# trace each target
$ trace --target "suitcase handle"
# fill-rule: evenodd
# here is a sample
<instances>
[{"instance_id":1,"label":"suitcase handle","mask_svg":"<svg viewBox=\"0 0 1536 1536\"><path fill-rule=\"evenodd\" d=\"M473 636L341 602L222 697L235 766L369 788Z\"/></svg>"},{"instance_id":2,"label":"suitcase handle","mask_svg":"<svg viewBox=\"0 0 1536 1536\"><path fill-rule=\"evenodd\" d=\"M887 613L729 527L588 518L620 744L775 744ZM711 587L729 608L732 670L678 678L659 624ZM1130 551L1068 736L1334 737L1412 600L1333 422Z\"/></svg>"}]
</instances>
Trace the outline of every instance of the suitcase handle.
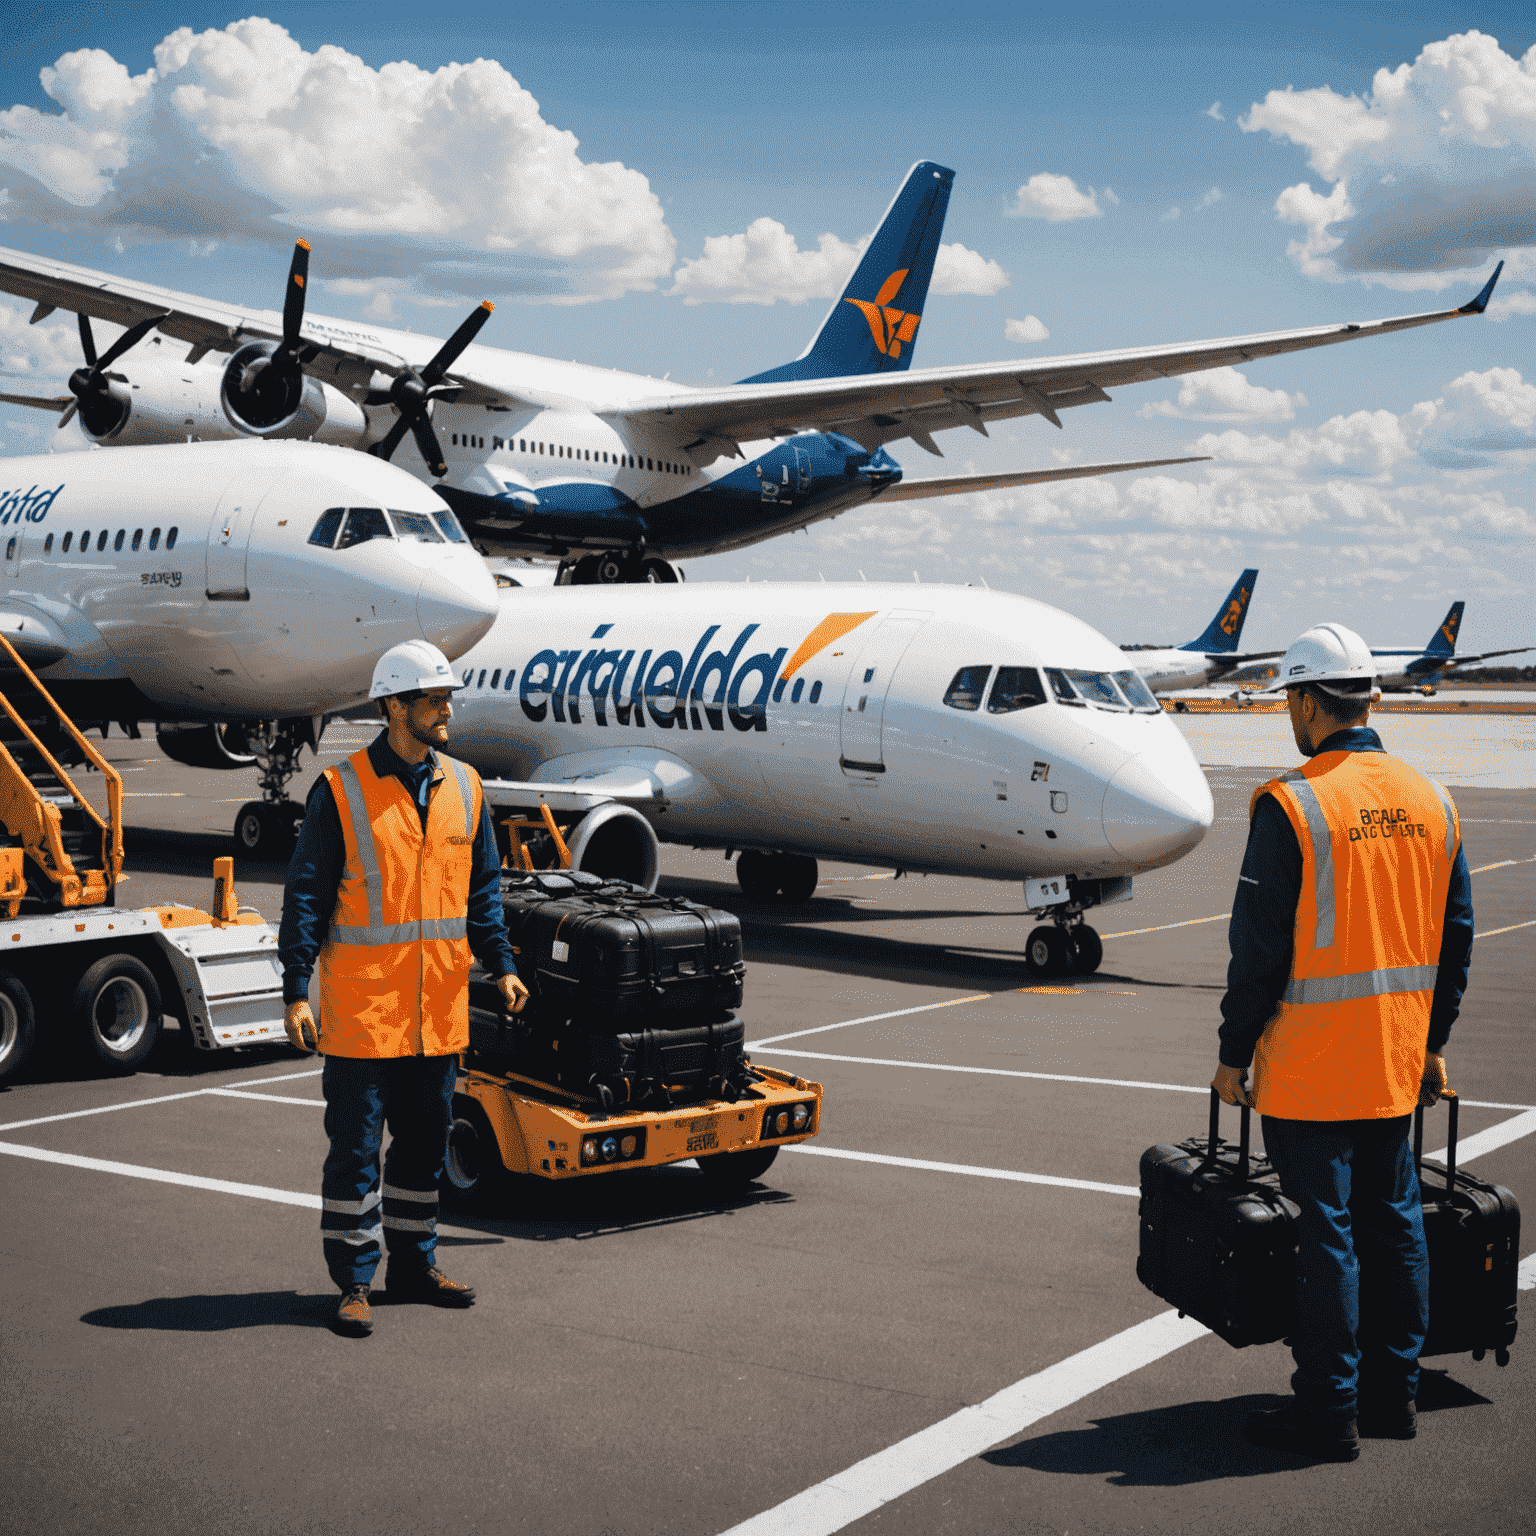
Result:
<instances>
[{"instance_id":1,"label":"suitcase handle","mask_svg":"<svg viewBox=\"0 0 1536 1536\"><path fill-rule=\"evenodd\" d=\"M1238 1177L1246 1181L1249 1175L1251 1122L1250 1111L1247 1106L1240 1106L1240 1131ZM1208 1160L1215 1161L1220 1140L1218 1133L1220 1108L1222 1101L1213 1087L1210 1092L1209 1130L1208 1137Z\"/></svg>"},{"instance_id":2,"label":"suitcase handle","mask_svg":"<svg viewBox=\"0 0 1536 1536\"><path fill-rule=\"evenodd\" d=\"M1448 1143L1446 1158L1446 1189L1448 1193L1454 1191L1457 1168L1456 1156L1459 1124L1459 1100L1455 1090L1448 1088L1440 1096L1447 1105L1449 1114ZM1420 1166L1422 1161L1424 1106L1415 1107L1413 1133L1413 1154L1416 1167ZM1422 1193L1422 1172L1421 1168L1421 1189Z\"/></svg>"}]
</instances>

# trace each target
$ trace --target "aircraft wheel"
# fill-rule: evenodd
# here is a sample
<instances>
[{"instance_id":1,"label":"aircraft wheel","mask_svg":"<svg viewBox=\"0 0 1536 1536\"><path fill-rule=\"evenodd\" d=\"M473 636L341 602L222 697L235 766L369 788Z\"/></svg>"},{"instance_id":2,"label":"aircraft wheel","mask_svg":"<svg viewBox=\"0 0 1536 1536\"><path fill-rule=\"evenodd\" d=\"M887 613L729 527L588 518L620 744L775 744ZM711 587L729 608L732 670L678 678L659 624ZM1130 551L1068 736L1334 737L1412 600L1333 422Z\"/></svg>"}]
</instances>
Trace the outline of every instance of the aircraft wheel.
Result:
<instances>
[{"instance_id":1,"label":"aircraft wheel","mask_svg":"<svg viewBox=\"0 0 1536 1536\"><path fill-rule=\"evenodd\" d=\"M633 562L623 554L615 552L608 552L595 558L593 577L594 584L610 585L628 583L632 578Z\"/></svg>"},{"instance_id":2,"label":"aircraft wheel","mask_svg":"<svg viewBox=\"0 0 1536 1536\"><path fill-rule=\"evenodd\" d=\"M71 1015L78 1038L99 1065L121 1071L133 1071L149 1054L158 1038L162 1022L162 1008L159 987L148 968L132 956L120 953L107 955L87 969L73 992Z\"/></svg>"},{"instance_id":3,"label":"aircraft wheel","mask_svg":"<svg viewBox=\"0 0 1536 1536\"><path fill-rule=\"evenodd\" d=\"M35 1015L31 996L23 983L8 972L0 971L0 1083L14 1074L28 1056L35 1038Z\"/></svg>"},{"instance_id":4,"label":"aircraft wheel","mask_svg":"<svg viewBox=\"0 0 1536 1536\"><path fill-rule=\"evenodd\" d=\"M640 580L645 583L656 584L673 584L679 581L678 571L667 561L658 557L649 557L642 562Z\"/></svg>"},{"instance_id":5,"label":"aircraft wheel","mask_svg":"<svg viewBox=\"0 0 1536 1536\"><path fill-rule=\"evenodd\" d=\"M237 853L254 862L275 862L288 858L292 853L302 809L290 802L277 806L262 802L249 802L241 808L233 827Z\"/></svg>"},{"instance_id":6,"label":"aircraft wheel","mask_svg":"<svg viewBox=\"0 0 1536 1536\"><path fill-rule=\"evenodd\" d=\"M741 852L736 859L736 875L742 892L749 900L757 902L771 902L777 897L779 889L779 873L774 856L759 850L749 849Z\"/></svg>"},{"instance_id":7,"label":"aircraft wheel","mask_svg":"<svg viewBox=\"0 0 1536 1536\"><path fill-rule=\"evenodd\" d=\"M1029 936L1025 951L1028 967L1036 977L1043 979L1057 978L1066 975L1072 964L1072 953L1065 935L1055 926L1042 925L1034 929Z\"/></svg>"},{"instance_id":8,"label":"aircraft wheel","mask_svg":"<svg viewBox=\"0 0 1536 1536\"><path fill-rule=\"evenodd\" d=\"M806 902L814 895L819 879L819 872L816 858L791 854L780 854L773 857L778 865L779 890L784 901L797 904Z\"/></svg>"},{"instance_id":9,"label":"aircraft wheel","mask_svg":"<svg viewBox=\"0 0 1536 1536\"><path fill-rule=\"evenodd\" d=\"M719 1153L697 1159L700 1170L711 1192L724 1193L740 1190L763 1175L776 1159L780 1148L770 1147L735 1153Z\"/></svg>"},{"instance_id":10,"label":"aircraft wheel","mask_svg":"<svg viewBox=\"0 0 1536 1536\"><path fill-rule=\"evenodd\" d=\"M584 585L597 584L599 580L598 569L601 557L597 556L583 556L570 567L569 585Z\"/></svg>"},{"instance_id":11,"label":"aircraft wheel","mask_svg":"<svg viewBox=\"0 0 1536 1536\"><path fill-rule=\"evenodd\" d=\"M1074 974L1085 975L1092 974L1099 969L1103 956L1102 940L1096 931L1086 925L1080 925L1072 932L1072 944L1073 960L1071 969Z\"/></svg>"}]
</instances>

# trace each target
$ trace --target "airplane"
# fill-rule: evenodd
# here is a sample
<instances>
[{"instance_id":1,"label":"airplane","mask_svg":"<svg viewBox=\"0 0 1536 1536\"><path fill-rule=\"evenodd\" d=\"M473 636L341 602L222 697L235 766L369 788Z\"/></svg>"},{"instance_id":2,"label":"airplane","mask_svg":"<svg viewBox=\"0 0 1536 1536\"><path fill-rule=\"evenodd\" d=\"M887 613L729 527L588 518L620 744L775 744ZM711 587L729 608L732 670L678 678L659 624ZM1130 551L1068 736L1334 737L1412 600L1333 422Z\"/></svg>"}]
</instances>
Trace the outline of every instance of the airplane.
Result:
<instances>
[{"instance_id":1,"label":"airplane","mask_svg":"<svg viewBox=\"0 0 1536 1536\"><path fill-rule=\"evenodd\" d=\"M1135 667L1154 693L1199 687L1239 668L1283 654L1279 651L1240 653L1237 648L1258 574L1256 567L1243 572L1201 636L1176 648L1124 644L1121 649L1134 655Z\"/></svg>"},{"instance_id":2,"label":"airplane","mask_svg":"<svg viewBox=\"0 0 1536 1536\"><path fill-rule=\"evenodd\" d=\"M749 899L807 900L817 885L819 859L1023 883L1024 904L1041 922L1025 942L1026 961L1038 975L1093 972L1103 955L1099 937L1082 919L1093 906L1130 899L1132 875L1174 862L1197 845L1213 822L1212 794L1189 746L1120 650L1078 618L1021 596L954 586L690 583L683 586L505 590L493 629L463 657L449 750L481 771L490 804L524 813L519 826L557 830L560 813L573 868L656 886L659 840L735 851L738 882Z\"/></svg>"},{"instance_id":3,"label":"airplane","mask_svg":"<svg viewBox=\"0 0 1536 1536\"><path fill-rule=\"evenodd\" d=\"M204 299L14 251L0 250L0 289L36 302L33 323L60 308L81 316L83 361L63 397L3 396L75 419L91 443L110 445L248 436L311 438L392 458L440 491L484 553L556 556L573 584L676 581L676 559L741 548L874 502L943 496L1191 462L1180 458L908 481L884 445L905 438L942 457L933 433L1036 414L1060 429L1062 410L1110 400L1109 389L1402 330L1485 311L1503 262L1477 296L1458 308L1378 320L1072 356L926 368L910 366L955 172L926 160L913 167L809 346L794 360L731 385L709 389L472 344L494 308L487 300L445 341L305 313L311 247L297 241L281 313ZM88 315L129 327L99 360L87 329Z\"/></svg>"},{"instance_id":4,"label":"airplane","mask_svg":"<svg viewBox=\"0 0 1536 1536\"><path fill-rule=\"evenodd\" d=\"M317 747L326 714L367 699L376 658L389 646L410 638L427 638L455 659L489 629L497 611L495 580L443 500L403 469L339 448L305 443L228 442L0 459L0 539L5 571L0 630L69 716L86 723L161 721L160 744L174 759L200 766L259 766L262 799L244 806L235 822L236 849L250 858L273 858L289 846L300 808L283 797L303 746Z\"/></svg>"}]
</instances>

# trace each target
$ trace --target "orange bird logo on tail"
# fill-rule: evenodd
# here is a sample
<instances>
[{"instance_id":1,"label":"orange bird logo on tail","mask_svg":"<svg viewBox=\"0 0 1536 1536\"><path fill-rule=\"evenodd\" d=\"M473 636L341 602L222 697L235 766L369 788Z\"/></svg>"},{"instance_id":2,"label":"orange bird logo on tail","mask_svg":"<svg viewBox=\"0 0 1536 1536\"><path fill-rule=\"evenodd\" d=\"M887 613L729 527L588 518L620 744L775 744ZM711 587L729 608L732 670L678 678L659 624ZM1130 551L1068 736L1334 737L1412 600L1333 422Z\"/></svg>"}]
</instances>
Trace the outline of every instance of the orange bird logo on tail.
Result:
<instances>
[{"instance_id":1,"label":"orange bird logo on tail","mask_svg":"<svg viewBox=\"0 0 1536 1536\"><path fill-rule=\"evenodd\" d=\"M891 306L910 269L900 269L890 274L872 302L850 298L844 300L855 306L864 314L879 352L893 358L900 357L903 344L912 342L921 317L916 313L905 312Z\"/></svg>"},{"instance_id":2,"label":"orange bird logo on tail","mask_svg":"<svg viewBox=\"0 0 1536 1536\"><path fill-rule=\"evenodd\" d=\"M1228 609L1218 625L1222 632L1230 636L1236 634L1251 593L1247 588L1239 589L1238 595L1230 601Z\"/></svg>"}]
</instances>

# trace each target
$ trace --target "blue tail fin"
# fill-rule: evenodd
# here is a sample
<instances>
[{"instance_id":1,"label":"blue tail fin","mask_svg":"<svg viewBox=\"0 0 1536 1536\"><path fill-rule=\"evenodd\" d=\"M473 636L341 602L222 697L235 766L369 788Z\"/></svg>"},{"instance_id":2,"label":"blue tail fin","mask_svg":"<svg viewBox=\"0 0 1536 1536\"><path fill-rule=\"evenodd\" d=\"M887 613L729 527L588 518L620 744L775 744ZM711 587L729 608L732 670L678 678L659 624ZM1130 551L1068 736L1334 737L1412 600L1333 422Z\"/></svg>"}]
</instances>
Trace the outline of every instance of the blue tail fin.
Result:
<instances>
[{"instance_id":1,"label":"blue tail fin","mask_svg":"<svg viewBox=\"0 0 1536 1536\"><path fill-rule=\"evenodd\" d=\"M1465 605L1464 601L1456 601L1452 606L1443 621L1426 647L1426 654L1450 656L1454 654L1459 629Z\"/></svg>"},{"instance_id":2,"label":"blue tail fin","mask_svg":"<svg viewBox=\"0 0 1536 1536\"><path fill-rule=\"evenodd\" d=\"M797 360L741 381L745 383L779 382L896 371L908 369L941 236L954 174L953 170L925 161L913 166L860 261L846 289L833 306L807 350Z\"/></svg>"},{"instance_id":3,"label":"blue tail fin","mask_svg":"<svg viewBox=\"0 0 1536 1536\"><path fill-rule=\"evenodd\" d=\"M1243 572L1215 616L1200 637L1182 646L1182 650L1212 653L1230 653L1236 651L1258 574L1256 567Z\"/></svg>"}]
</instances>

